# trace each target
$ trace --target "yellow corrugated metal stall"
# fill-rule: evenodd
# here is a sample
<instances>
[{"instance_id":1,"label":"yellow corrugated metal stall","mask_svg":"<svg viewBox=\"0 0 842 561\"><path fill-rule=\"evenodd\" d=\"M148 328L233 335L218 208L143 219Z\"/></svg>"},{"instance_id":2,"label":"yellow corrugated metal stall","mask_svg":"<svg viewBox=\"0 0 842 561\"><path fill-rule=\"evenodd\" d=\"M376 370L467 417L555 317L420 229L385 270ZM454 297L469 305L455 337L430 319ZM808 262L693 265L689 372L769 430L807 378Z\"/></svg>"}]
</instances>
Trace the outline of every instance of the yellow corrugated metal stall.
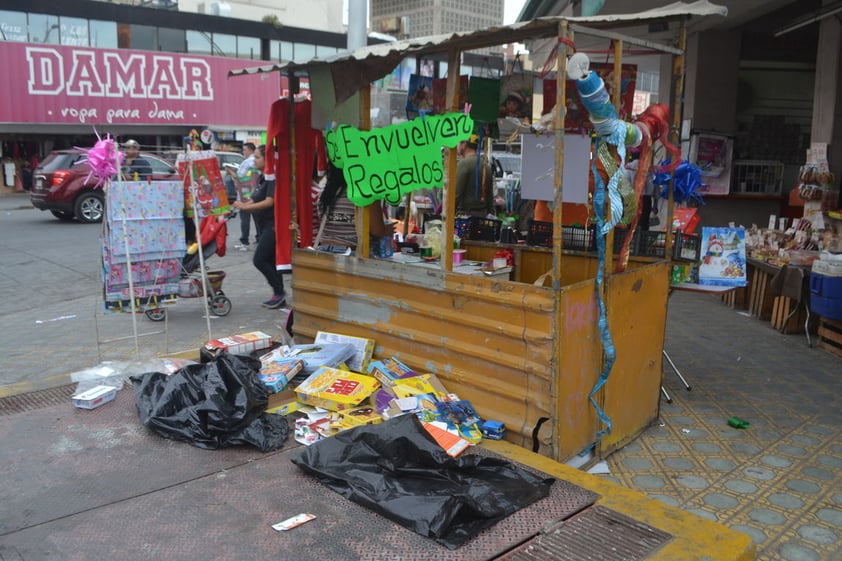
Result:
<instances>
[{"instance_id":1,"label":"yellow corrugated metal stall","mask_svg":"<svg viewBox=\"0 0 842 561\"><path fill-rule=\"evenodd\" d=\"M550 419L539 431L542 452L556 459L567 459L592 446L600 423L588 398L601 370L602 354L596 323L598 319L594 280L583 280L558 289L358 258L297 250L294 254L295 334L311 339L319 329L375 339L377 356L396 356L417 370L436 373L449 390L470 401L483 416L505 422L511 442L531 449L534 428L541 417ZM607 296L618 358L605 389L596 396L613 422L613 431L602 440L607 450L634 437L657 418L661 367L659 359L663 346L668 274L667 263L648 263L608 279ZM571 264L594 258L570 255Z\"/></svg>"},{"instance_id":2,"label":"yellow corrugated metal stall","mask_svg":"<svg viewBox=\"0 0 842 561\"><path fill-rule=\"evenodd\" d=\"M564 250L561 237L561 179L564 157L563 142L556 141L555 172L556 197L553 248L517 247L513 279L453 273L452 246L443 242L440 268L416 267L384 260L368 259L368 229L366 213L357 212L360 244L355 257L299 249L293 250L294 333L302 339L313 338L319 330L375 339L377 357L395 356L420 372L435 372L449 390L470 401L484 418L505 422L509 441L562 461L592 448L601 457L631 440L658 418L670 259L631 259L625 272L613 273L611 252L603 264L595 255ZM457 111L460 52L536 37L572 38L570 25L580 33L597 33L581 24L613 26L626 18L633 23L671 17L683 21L689 14L680 6L666 8L670 15L637 15L584 18L551 18L430 40L407 41L369 47L353 53L305 63L285 63L261 70L296 74L327 64L331 71L343 69L344 77L336 86L360 92L360 122L365 130L369 114L368 83L390 71L404 56L448 55L447 104ZM605 384L596 390L605 365L605 342L599 328L598 294L602 298L617 358ZM444 241L454 232L454 195L445 188ZM496 247L492 244L467 244L467 259L488 259ZM619 65L624 37L611 30L604 32L615 46L615 64ZM638 41L638 45L672 54L679 62L684 50ZM456 156L452 149L445 159L448 180L455 178ZM556 74L565 76L566 48L561 39ZM564 136L558 105L555 112L556 140ZM558 80L558 99L564 100L565 80ZM611 430L597 412L599 407L610 420ZM683 63L676 62L673 67L683 73ZM668 239L665 254L670 256L671 243Z\"/></svg>"}]
</instances>

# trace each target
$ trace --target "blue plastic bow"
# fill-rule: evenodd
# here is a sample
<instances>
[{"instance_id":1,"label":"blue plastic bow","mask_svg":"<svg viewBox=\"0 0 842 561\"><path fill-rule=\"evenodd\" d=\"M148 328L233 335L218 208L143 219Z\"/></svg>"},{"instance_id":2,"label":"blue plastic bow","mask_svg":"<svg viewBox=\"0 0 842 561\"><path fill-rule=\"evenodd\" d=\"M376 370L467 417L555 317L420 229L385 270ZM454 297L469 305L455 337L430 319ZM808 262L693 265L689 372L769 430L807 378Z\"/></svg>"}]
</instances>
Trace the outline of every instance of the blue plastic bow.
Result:
<instances>
[{"instance_id":1,"label":"blue plastic bow","mask_svg":"<svg viewBox=\"0 0 842 561\"><path fill-rule=\"evenodd\" d=\"M704 185L701 180L701 169L685 160L671 173L664 171L656 172L653 181L653 183L661 188L660 193L660 198L668 198L670 181L674 175L673 192L673 198L676 203L683 203L696 202L704 206L703 195L697 190ZM666 160L661 163L659 167L664 169L669 166L670 160Z\"/></svg>"}]
</instances>

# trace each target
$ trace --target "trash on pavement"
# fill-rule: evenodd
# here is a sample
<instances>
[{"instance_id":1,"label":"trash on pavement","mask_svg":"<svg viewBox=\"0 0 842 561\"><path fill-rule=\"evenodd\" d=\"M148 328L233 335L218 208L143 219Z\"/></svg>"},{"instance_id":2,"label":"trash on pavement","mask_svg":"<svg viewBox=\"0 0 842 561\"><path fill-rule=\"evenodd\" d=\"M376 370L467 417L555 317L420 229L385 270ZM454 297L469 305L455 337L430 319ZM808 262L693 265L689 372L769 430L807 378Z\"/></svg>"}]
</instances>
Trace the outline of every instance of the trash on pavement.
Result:
<instances>
[{"instance_id":1,"label":"trash on pavement","mask_svg":"<svg viewBox=\"0 0 842 561\"><path fill-rule=\"evenodd\" d=\"M289 427L286 417L264 413L268 403L268 391L257 376L261 362L254 358L222 352L216 359L206 364L190 364L170 375L157 371L131 377L135 393L135 401L141 423L163 437L188 442L200 448L215 449L234 445L251 444L263 452L276 450L282 447L288 435Z\"/></svg>"}]
</instances>

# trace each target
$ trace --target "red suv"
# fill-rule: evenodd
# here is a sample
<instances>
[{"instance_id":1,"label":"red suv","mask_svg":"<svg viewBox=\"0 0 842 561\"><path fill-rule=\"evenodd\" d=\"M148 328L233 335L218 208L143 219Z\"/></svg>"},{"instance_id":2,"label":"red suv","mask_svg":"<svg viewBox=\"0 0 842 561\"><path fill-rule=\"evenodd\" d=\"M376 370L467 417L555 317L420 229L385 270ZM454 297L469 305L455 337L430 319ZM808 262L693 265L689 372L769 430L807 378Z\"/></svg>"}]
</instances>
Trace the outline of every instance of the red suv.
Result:
<instances>
[{"instance_id":1,"label":"red suv","mask_svg":"<svg viewBox=\"0 0 842 561\"><path fill-rule=\"evenodd\" d=\"M84 161L86 157L85 152L78 150L58 150L48 155L33 173L34 182L30 197L33 206L41 210L48 210L56 217L63 220L71 220L75 218L82 222L88 223L101 222L104 212L104 198L101 188L95 188L97 180L89 177L89 166ZM148 161L152 169L152 180L181 180L178 172L172 165L157 157L143 152L142 157Z\"/></svg>"}]
</instances>

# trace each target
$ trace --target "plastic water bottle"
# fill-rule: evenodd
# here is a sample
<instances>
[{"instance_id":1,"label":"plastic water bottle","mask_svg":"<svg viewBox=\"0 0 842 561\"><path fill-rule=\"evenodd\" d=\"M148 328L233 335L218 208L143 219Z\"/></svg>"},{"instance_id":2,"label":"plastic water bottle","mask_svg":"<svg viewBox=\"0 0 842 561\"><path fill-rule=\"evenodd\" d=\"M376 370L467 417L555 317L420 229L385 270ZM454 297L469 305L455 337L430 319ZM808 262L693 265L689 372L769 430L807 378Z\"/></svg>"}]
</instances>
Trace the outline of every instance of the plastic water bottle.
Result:
<instances>
[{"instance_id":1,"label":"plastic water bottle","mask_svg":"<svg viewBox=\"0 0 842 561\"><path fill-rule=\"evenodd\" d=\"M378 238L377 248L376 253L378 257L384 258L392 256L394 251L394 239L390 236L385 236Z\"/></svg>"}]
</instances>

